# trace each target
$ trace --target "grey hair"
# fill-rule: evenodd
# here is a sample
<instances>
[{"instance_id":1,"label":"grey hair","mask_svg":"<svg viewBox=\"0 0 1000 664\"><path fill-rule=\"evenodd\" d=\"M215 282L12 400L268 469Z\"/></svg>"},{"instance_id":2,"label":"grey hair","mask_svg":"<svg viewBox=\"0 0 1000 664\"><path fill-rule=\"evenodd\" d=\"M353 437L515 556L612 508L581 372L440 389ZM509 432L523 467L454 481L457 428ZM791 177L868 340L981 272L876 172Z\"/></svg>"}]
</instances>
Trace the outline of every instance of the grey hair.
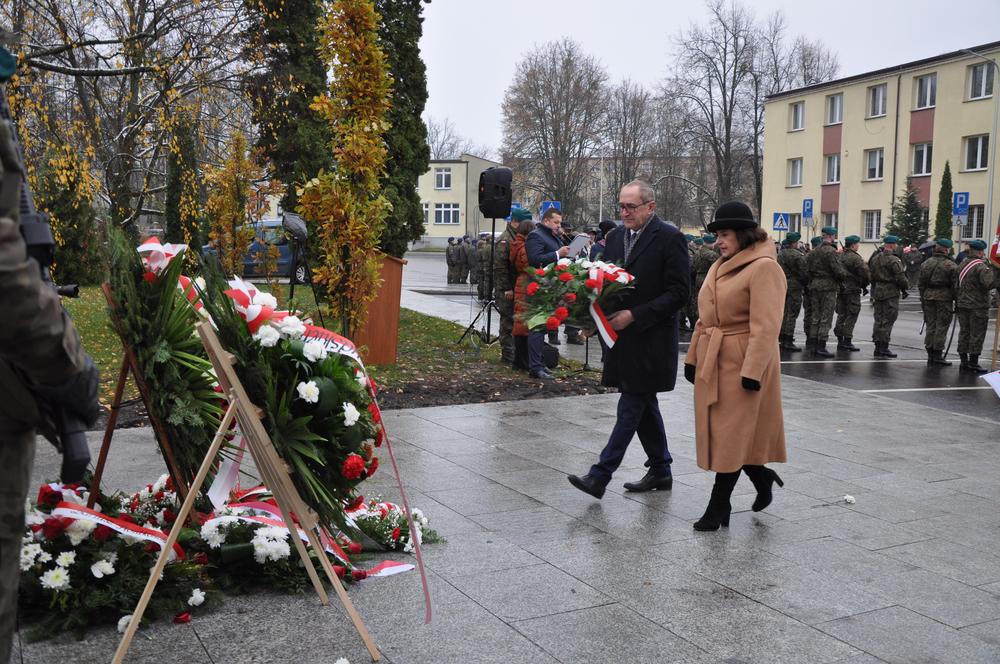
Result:
<instances>
[{"instance_id":1,"label":"grey hair","mask_svg":"<svg viewBox=\"0 0 1000 664\"><path fill-rule=\"evenodd\" d=\"M636 179L624 185L623 188L634 187L638 188L641 199L645 202L654 201L655 199L655 192L652 186L646 181L640 179Z\"/></svg>"}]
</instances>

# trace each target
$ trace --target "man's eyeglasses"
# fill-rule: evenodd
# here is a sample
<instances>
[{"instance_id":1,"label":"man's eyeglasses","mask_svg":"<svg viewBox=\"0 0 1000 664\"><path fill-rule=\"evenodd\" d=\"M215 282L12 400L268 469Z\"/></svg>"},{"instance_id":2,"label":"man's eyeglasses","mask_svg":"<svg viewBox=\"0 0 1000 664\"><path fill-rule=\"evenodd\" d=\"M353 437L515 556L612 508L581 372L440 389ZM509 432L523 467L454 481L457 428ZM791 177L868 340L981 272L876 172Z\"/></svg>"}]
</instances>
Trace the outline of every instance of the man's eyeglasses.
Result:
<instances>
[{"instance_id":1,"label":"man's eyeglasses","mask_svg":"<svg viewBox=\"0 0 1000 664\"><path fill-rule=\"evenodd\" d=\"M618 206L621 211L625 211L634 212L640 207L648 204L654 202L652 199L648 201L644 201L638 204L626 203L619 203Z\"/></svg>"}]
</instances>

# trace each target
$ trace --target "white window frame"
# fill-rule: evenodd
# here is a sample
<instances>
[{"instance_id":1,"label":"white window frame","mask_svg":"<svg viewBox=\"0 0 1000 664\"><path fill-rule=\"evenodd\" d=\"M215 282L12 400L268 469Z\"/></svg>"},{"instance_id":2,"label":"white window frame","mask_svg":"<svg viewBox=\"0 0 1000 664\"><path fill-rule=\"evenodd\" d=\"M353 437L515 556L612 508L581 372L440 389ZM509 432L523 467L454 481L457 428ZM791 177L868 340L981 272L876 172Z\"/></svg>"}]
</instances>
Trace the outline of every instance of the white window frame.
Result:
<instances>
[{"instance_id":1,"label":"white window frame","mask_svg":"<svg viewBox=\"0 0 1000 664\"><path fill-rule=\"evenodd\" d=\"M422 202L422 207L424 218L424 222L425 226L430 224L430 204L426 202Z\"/></svg>"},{"instance_id":2,"label":"white window frame","mask_svg":"<svg viewBox=\"0 0 1000 664\"><path fill-rule=\"evenodd\" d=\"M435 170L435 190L450 190L452 187L452 169L449 167L437 167Z\"/></svg>"},{"instance_id":3,"label":"white window frame","mask_svg":"<svg viewBox=\"0 0 1000 664\"><path fill-rule=\"evenodd\" d=\"M788 232L797 232L801 233L802 225L801 213L790 213L788 216Z\"/></svg>"},{"instance_id":4,"label":"white window frame","mask_svg":"<svg viewBox=\"0 0 1000 664\"><path fill-rule=\"evenodd\" d=\"M789 159L787 163L787 187L801 187L803 178L803 159L800 157L798 158Z\"/></svg>"},{"instance_id":5,"label":"white window frame","mask_svg":"<svg viewBox=\"0 0 1000 664\"><path fill-rule=\"evenodd\" d=\"M839 184L841 179L841 158L839 153L835 153L833 154L825 155L824 168L824 184ZM831 177L831 165L835 164L834 169L835 171L833 180Z\"/></svg>"},{"instance_id":6,"label":"white window frame","mask_svg":"<svg viewBox=\"0 0 1000 664\"><path fill-rule=\"evenodd\" d=\"M886 115L887 101L887 84L884 83L868 87L866 115L866 118L872 118L883 117Z\"/></svg>"},{"instance_id":7,"label":"white window frame","mask_svg":"<svg viewBox=\"0 0 1000 664\"><path fill-rule=\"evenodd\" d=\"M994 81L994 73L992 70L992 63L981 62L968 66L967 100L977 100L991 98L993 93ZM976 75L980 76L979 86L976 86Z\"/></svg>"},{"instance_id":8,"label":"white window frame","mask_svg":"<svg viewBox=\"0 0 1000 664\"><path fill-rule=\"evenodd\" d=\"M989 150L989 134L983 134L979 135L965 137L964 163L965 171L979 171L986 170L988 166ZM975 149L977 166L969 168L970 158Z\"/></svg>"},{"instance_id":9,"label":"white window frame","mask_svg":"<svg viewBox=\"0 0 1000 664\"><path fill-rule=\"evenodd\" d=\"M875 148L864 151L865 162L864 169L865 176L864 181L879 181L884 179L884 148ZM871 166L872 156L878 154L878 162L876 168L876 172L875 177L871 175Z\"/></svg>"},{"instance_id":10,"label":"white window frame","mask_svg":"<svg viewBox=\"0 0 1000 664\"><path fill-rule=\"evenodd\" d=\"M804 130L805 124L804 111L805 103L803 100L789 104L789 131L799 131ZM796 124L796 120L798 120L798 124Z\"/></svg>"},{"instance_id":11,"label":"white window frame","mask_svg":"<svg viewBox=\"0 0 1000 664\"><path fill-rule=\"evenodd\" d=\"M873 210L862 210L861 230L863 239L869 241L878 241L881 237L881 209Z\"/></svg>"},{"instance_id":12,"label":"white window frame","mask_svg":"<svg viewBox=\"0 0 1000 664\"><path fill-rule=\"evenodd\" d=\"M936 90L937 72L917 77L914 79L915 97L914 109L917 110L927 108L932 108L936 106Z\"/></svg>"},{"instance_id":13,"label":"white window frame","mask_svg":"<svg viewBox=\"0 0 1000 664\"><path fill-rule=\"evenodd\" d=\"M985 228L985 205L970 205L967 224L960 227L960 237L962 240L983 239L985 238L984 232Z\"/></svg>"},{"instance_id":14,"label":"white window frame","mask_svg":"<svg viewBox=\"0 0 1000 664\"><path fill-rule=\"evenodd\" d=\"M826 97L826 124L829 125L841 124L843 121L843 93L837 93Z\"/></svg>"},{"instance_id":15,"label":"white window frame","mask_svg":"<svg viewBox=\"0 0 1000 664\"><path fill-rule=\"evenodd\" d=\"M453 226L461 224L461 207L460 203L435 203L434 208L435 215L434 220L434 225L443 225Z\"/></svg>"},{"instance_id":16,"label":"white window frame","mask_svg":"<svg viewBox=\"0 0 1000 664\"><path fill-rule=\"evenodd\" d=\"M824 226L832 226L839 229L839 212L829 212L827 213L823 213L823 218Z\"/></svg>"},{"instance_id":17,"label":"white window frame","mask_svg":"<svg viewBox=\"0 0 1000 664\"><path fill-rule=\"evenodd\" d=\"M930 175L932 171L933 149L933 144L929 142L914 144L912 147L912 175L917 176L921 176Z\"/></svg>"}]
</instances>

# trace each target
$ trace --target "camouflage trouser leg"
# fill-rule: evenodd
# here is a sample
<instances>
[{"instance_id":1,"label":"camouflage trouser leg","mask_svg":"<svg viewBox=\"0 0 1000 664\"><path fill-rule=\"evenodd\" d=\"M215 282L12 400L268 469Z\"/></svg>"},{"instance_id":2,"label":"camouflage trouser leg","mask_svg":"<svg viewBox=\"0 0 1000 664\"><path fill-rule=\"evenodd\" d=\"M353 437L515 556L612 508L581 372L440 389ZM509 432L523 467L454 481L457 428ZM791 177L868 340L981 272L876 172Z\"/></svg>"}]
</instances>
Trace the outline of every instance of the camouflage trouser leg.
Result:
<instances>
[{"instance_id":1,"label":"camouflage trouser leg","mask_svg":"<svg viewBox=\"0 0 1000 664\"><path fill-rule=\"evenodd\" d=\"M456 283L466 284L469 274L469 270L467 266L459 265L456 271Z\"/></svg>"},{"instance_id":2,"label":"camouflage trouser leg","mask_svg":"<svg viewBox=\"0 0 1000 664\"><path fill-rule=\"evenodd\" d=\"M845 292L840 294L837 300L836 309L837 318L834 330L835 335L839 338L853 338L854 330L861 308L861 296L860 292L855 292L851 293Z\"/></svg>"},{"instance_id":3,"label":"camouflage trouser leg","mask_svg":"<svg viewBox=\"0 0 1000 664\"><path fill-rule=\"evenodd\" d=\"M794 337L795 331L795 325L801 309L803 297L801 290L790 290L786 292L784 308L784 315L781 328L781 336Z\"/></svg>"},{"instance_id":4,"label":"camouflage trouser leg","mask_svg":"<svg viewBox=\"0 0 1000 664\"><path fill-rule=\"evenodd\" d=\"M501 350L501 359L512 362L514 358L513 326L514 322L514 305L513 301L505 299L502 292L495 293L497 307L500 313L499 330L499 342Z\"/></svg>"},{"instance_id":5,"label":"camouflage trouser leg","mask_svg":"<svg viewBox=\"0 0 1000 664\"><path fill-rule=\"evenodd\" d=\"M447 283L452 284L456 283L457 272L455 266L449 266L447 274Z\"/></svg>"},{"instance_id":6,"label":"camouflage trouser leg","mask_svg":"<svg viewBox=\"0 0 1000 664\"><path fill-rule=\"evenodd\" d=\"M818 344L823 344L827 341L832 324L837 298L837 291L822 291L810 292L810 298L812 302L812 315L813 319L810 337L816 340Z\"/></svg>"},{"instance_id":7,"label":"camouflage trouser leg","mask_svg":"<svg viewBox=\"0 0 1000 664\"><path fill-rule=\"evenodd\" d=\"M472 284L478 284L478 280L479 274L477 269L472 267L468 267L469 283Z\"/></svg>"},{"instance_id":8,"label":"camouflage trouser leg","mask_svg":"<svg viewBox=\"0 0 1000 664\"><path fill-rule=\"evenodd\" d=\"M27 495L35 449L35 436L33 430L19 434L0 434L0 662L6 663L9 659L16 620L17 593L21 540L24 529L24 504Z\"/></svg>"},{"instance_id":9,"label":"camouflage trouser leg","mask_svg":"<svg viewBox=\"0 0 1000 664\"><path fill-rule=\"evenodd\" d=\"M872 336L873 342L888 344L890 340L893 326L898 317L899 309L899 296L882 300L875 300L873 310L874 322Z\"/></svg>"},{"instance_id":10,"label":"camouflage trouser leg","mask_svg":"<svg viewBox=\"0 0 1000 664\"><path fill-rule=\"evenodd\" d=\"M953 315L952 303L948 301L937 301L930 300L923 302L924 318L926 322L925 345L926 350L943 351L946 343L949 329Z\"/></svg>"},{"instance_id":11,"label":"camouflage trouser leg","mask_svg":"<svg viewBox=\"0 0 1000 664\"><path fill-rule=\"evenodd\" d=\"M989 319L989 310L984 308L976 309L958 309L958 323L960 328L958 340L957 352L977 355L981 353L985 340Z\"/></svg>"},{"instance_id":12,"label":"camouflage trouser leg","mask_svg":"<svg viewBox=\"0 0 1000 664\"><path fill-rule=\"evenodd\" d=\"M803 311L803 332L807 338L812 338L813 314L813 303L814 299L811 293L805 292L807 293L803 293L802 305Z\"/></svg>"}]
</instances>

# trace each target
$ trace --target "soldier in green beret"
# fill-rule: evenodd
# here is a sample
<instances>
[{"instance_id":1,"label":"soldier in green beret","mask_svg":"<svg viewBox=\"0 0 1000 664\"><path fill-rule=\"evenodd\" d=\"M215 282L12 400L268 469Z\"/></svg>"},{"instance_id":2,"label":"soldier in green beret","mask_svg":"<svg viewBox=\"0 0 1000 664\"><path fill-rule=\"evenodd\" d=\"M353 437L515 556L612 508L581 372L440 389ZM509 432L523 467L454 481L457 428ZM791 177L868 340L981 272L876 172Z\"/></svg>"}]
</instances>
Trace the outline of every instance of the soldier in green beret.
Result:
<instances>
[{"instance_id":1,"label":"soldier in green beret","mask_svg":"<svg viewBox=\"0 0 1000 664\"><path fill-rule=\"evenodd\" d=\"M961 361L959 369L979 374L985 373L989 370L980 366L978 362L984 342L989 321L989 307L991 290L1000 285L998 278L1000 273L983 258L987 246L984 241L977 239L968 242L968 255L958 267L956 288L957 294L957 311L959 328L958 351Z\"/></svg>"},{"instance_id":2,"label":"soldier in green beret","mask_svg":"<svg viewBox=\"0 0 1000 664\"><path fill-rule=\"evenodd\" d=\"M852 343L853 333L861 308L861 299L862 293L868 293L867 288L870 282L870 275L868 266L858 253L858 249L861 239L858 235L850 235L844 239L844 250L840 257L841 263L848 275L839 294L836 306L837 319L834 332L838 340L837 349L854 352L861 350Z\"/></svg>"},{"instance_id":3,"label":"soldier in green beret","mask_svg":"<svg viewBox=\"0 0 1000 664\"><path fill-rule=\"evenodd\" d=\"M490 252L493 238L490 232L480 232L476 250L477 262L477 294L480 301L487 300L490 286L489 281L489 270Z\"/></svg>"},{"instance_id":4,"label":"soldier in green beret","mask_svg":"<svg viewBox=\"0 0 1000 664\"><path fill-rule=\"evenodd\" d=\"M809 345L810 333L813 319L812 304L807 283L803 292L803 331ZM815 249L822 244L822 236L816 236L810 239L809 247L804 248L804 255L807 257ZM806 274L808 279L808 268Z\"/></svg>"},{"instance_id":5,"label":"soldier in green beret","mask_svg":"<svg viewBox=\"0 0 1000 664\"><path fill-rule=\"evenodd\" d=\"M816 357L831 358L835 356L826 349L826 344L832 324L838 295L842 285L847 281L848 275L841 262L834 244L836 240L837 228L830 226L822 228L821 243L808 255L806 263L809 274L809 296L811 303L812 325L807 336L807 350L811 349Z\"/></svg>"},{"instance_id":6,"label":"soldier in green beret","mask_svg":"<svg viewBox=\"0 0 1000 664\"><path fill-rule=\"evenodd\" d=\"M787 351L798 352L802 349L794 344L795 325L803 303L803 295L808 282L808 273L806 267L806 257L799 244L801 237L800 232L788 232L782 243L782 247L777 259L786 277L787 287L784 308L784 314L779 341L780 348Z\"/></svg>"},{"instance_id":7,"label":"soldier in green beret","mask_svg":"<svg viewBox=\"0 0 1000 664\"><path fill-rule=\"evenodd\" d=\"M952 321L954 312L955 289L957 282L958 268L949 255L954 242L949 237L936 238L933 255L921 265L918 283L926 329L925 338L925 346L928 355L927 366L950 366L951 362L944 359L943 354L949 326Z\"/></svg>"},{"instance_id":8,"label":"soldier in green beret","mask_svg":"<svg viewBox=\"0 0 1000 664\"><path fill-rule=\"evenodd\" d=\"M446 252L446 261L448 269L447 278L447 283L452 284L457 283L457 276L459 255L455 237L449 237Z\"/></svg>"},{"instance_id":9,"label":"soldier in green beret","mask_svg":"<svg viewBox=\"0 0 1000 664\"><path fill-rule=\"evenodd\" d=\"M502 235L495 241L493 267L494 298L500 315L499 328L499 342L501 350L501 360L512 365L515 357L513 332L514 318L514 290L517 274L511 261L510 248L514 241L520 224L532 218L531 212L526 208L515 208L511 214L511 219Z\"/></svg>"},{"instance_id":10,"label":"soldier in green beret","mask_svg":"<svg viewBox=\"0 0 1000 664\"><path fill-rule=\"evenodd\" d=\"M897 355L889 350L892 328L898 317L900 299L908 297L908 282L902 262L896 254L899 238L893 235L888 235L883 238L883 247L874 253L868 264L871 276L874 324L872 337L875 347L874 356L880 358L895 358Z\"/></svg>"}]
</instances>

